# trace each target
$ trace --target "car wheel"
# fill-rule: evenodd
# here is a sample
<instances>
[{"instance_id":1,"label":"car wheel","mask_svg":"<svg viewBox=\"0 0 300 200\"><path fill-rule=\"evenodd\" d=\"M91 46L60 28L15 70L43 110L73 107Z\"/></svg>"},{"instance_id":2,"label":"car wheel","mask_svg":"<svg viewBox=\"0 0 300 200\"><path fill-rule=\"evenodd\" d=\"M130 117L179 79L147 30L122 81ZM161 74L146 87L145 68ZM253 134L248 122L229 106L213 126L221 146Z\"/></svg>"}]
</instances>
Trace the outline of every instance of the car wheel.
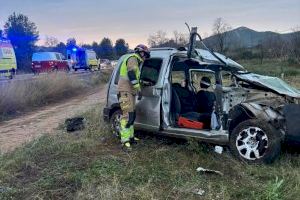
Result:
<instances>
[{"instance_id":1,"label":"car wheel","mask_svg":"<svg viewBox=\"0 0 300 200\"><path fill-rule=\"evenodd\" d=\"M279 155L281 148L281 142L282 140L279 133L272 125L265 121L256 119L250 119L252 120L247 120L239 124L238 126L234 128L230 136L230 148L233 154L238 158L249 163L270 163L274 161Z\"/></svg>"},{"instance_id":2,"label":"car wheel","mask_svg":"<svg viewBox=\"0 0 300 200\"><path fill-rule=\"evenodd\" d=\"M120 122L122 111L120 110L116 110L112 115L110 119L110 125L112 133L117 137L120 137Z\"/></svg>"},{"instance_id":3,"label":"car wheel","mask_svg":"<svg viewBox=\"0 0 300 200\"><path fill-rule=\"evenodd\" d=\"M54 67L52 70L52 72L57 73L58 71L58 67Z\"/></svg>"},{"instance_id":4,"label":"car wheel","mask_svg":"<svg viewBox=\"0 0 300 200\"><path fill-rule=\"evenodd\" d=\"M70 72L70 68L69 67L65 67L65 72L68 73Z\"/></svg>"}]
</instances>

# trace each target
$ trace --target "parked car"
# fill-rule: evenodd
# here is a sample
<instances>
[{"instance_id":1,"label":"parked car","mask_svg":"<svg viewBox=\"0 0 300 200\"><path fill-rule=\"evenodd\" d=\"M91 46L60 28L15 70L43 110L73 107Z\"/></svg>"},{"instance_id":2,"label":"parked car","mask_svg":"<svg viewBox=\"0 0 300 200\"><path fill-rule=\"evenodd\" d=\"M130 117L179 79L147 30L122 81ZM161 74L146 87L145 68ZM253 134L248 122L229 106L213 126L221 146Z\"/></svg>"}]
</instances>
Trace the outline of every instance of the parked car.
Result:
<instances>
[{"instance_id":1,"label":"parked car","mask_svg":"<svg viewBox=\"0 0 300 200\"><path fill-rule=\"evenodd\" d=\"M184 47L179 49L169 48L152 48L151 57L145 61L141 67L141 76L140 80L142 99L136 101L136 114L135 129L153 132L170 136L190 138L197 138L201 141L222 145L227 145L235 157L250 163L268 163L277 158L281 150L281 143L289 141L300 142L300 92L280 79L275 77L264 76L248 72L241 65L222 55L208 50L189 48L187 52ZM108 88L106 105L103 111L104 120L110 123L113 132L119 136L119 122L121 111L117 96L117 87L122 57L113 71ZM209 124L201 119L208 113L201 113L195 109L186 113L187 103L195 102L199 106L195 100L195 95L202 90L199 86L203 77L209 77L212 83L211 87L205 90L210 91L215 94L216 99L213 113L209 113L211 118L215 120L215 125ZM187 87L183 87L179 84L182 80L186 81ZM189 94L189 97L183 97L182 93ZM190 39L190 45L194 40Z\"/></svg>"},{"instance_id":2,"label":"parked car","mask_svg":"<svg viewBox=\"0 0 300 200\"><path fill-rule=\"evenodd\" d=\"M109 59L101 59L100 63L101 69L108 69L112 67L112 63L111 62Z\"/></svg>"},{"instance_id":3,"label":"parked car","mask_svg":"<svg viewBox=\"0 0 300 200\"><path fill-rule=\"evenodd\" d=\"M12 79L15 74L16 74L17 66L15 54L14 50L10 42L11 41L0 37L0 75L7 77L11 79Z\"/></svg>"},{"instance_id":4,"label":"parked car","mask_svg":"<svg viewBox=\"0 0 300 200\"><path fill-rule=\"evenodd\" d=\"M38 74L42 72L63 71L69 71L69 66L67 61L66 61L61 53L53 52L36 52L38 53L34 53L32 57L32 71L36 74Z\"/></svg>"},{"instance_id":5,"label":"parked car","mask_svg":"<svg viewBox=\"0 0 300 200\"><path fill-rule=\"evenodd\" d=\"M68 47L67 48L67 59L69 63L70 66L76 71L79 69L89 70L93 71L100 70L100 66L99 61L97 58L95 51L82 48L78 46L73 45Z\"/></svg>"}]
</instances>

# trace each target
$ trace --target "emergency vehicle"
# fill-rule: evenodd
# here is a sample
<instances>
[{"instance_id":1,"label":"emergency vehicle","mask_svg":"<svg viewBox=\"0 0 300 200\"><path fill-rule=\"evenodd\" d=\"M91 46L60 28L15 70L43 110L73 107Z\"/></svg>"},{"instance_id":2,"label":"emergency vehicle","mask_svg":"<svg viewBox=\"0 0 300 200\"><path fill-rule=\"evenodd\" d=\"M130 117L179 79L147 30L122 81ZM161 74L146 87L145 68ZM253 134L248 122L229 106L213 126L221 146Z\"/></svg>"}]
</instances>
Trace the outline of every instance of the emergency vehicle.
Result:
<instances>
[{"instance_id":1,"label":"emergency vehicle","mask_svg":"<svg viewBox=\"0 0 300 200\"><path fill-rule=\"evenodd\" d=\"M13 47L8 39L0 38L0 76L4 76L9 78L12 79L16 72L17 68L17 66L15 54Z\"/></svg>"},{"instance_id":2,"label":"emergency vehicle","mask_svg":"<svg viewBox=\"0 0 300 200\"><path fill-rule=\"evenodd\" d=\"M36 52L38 53L34 53L32 57L32 72L33 70L34 74L38 74L43 72L62 71L68 71L69 69L68 63L65 59L64 61L64 57L61 53L55 52Z\"/></svg>"},{"instance_id":3,"label":"emergency vehicle","mask_svg":"<svg viewBox=\"0 0 300 200\"><path fill-rule=\"evenodd\" d=\"M95 51L86 49L78 46L76 45L72 45L67 47L67 59L70 67L72 68L76 71L79 69L89 70L93 71L96 70L100 70L100 64L98 61Z\"/></svg>"}]
</instances>

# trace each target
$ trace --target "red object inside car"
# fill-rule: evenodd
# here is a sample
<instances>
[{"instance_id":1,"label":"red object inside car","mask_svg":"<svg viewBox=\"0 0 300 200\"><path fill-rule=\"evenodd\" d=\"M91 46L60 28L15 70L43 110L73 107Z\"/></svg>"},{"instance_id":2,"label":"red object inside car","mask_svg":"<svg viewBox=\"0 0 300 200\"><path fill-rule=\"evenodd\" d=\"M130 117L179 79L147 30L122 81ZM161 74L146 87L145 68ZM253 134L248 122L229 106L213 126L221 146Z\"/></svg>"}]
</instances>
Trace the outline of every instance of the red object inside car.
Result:
<instances>
[{"instance_id":1,"label":"red object inside car","mask_svg":"<svg viewBox=\"0 0 300 200\"><path fill-rule=\"evenodd\" d=\"M204 127L204 123L198 121L194 121L186 118L184 117L179 117L178 121L178 125L181 127L185 128L198 129L203 129Z\"/></svg>"}]
</instances>

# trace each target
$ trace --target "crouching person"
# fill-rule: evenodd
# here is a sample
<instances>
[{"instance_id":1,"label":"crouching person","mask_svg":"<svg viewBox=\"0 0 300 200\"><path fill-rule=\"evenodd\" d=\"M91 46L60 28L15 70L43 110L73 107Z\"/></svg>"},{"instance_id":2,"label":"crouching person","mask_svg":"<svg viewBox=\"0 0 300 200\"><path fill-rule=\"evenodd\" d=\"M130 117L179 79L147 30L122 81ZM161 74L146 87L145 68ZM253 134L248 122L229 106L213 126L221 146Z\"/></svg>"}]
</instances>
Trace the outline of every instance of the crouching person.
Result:
<instances>
[{"instance_id":1,"label":"crouching person","mask_svg":"<svg viewBox=\"0 0 300 200\"><path fill-rule=\"evenodd\" d=\"M139 99L141 98L140 91L141 93L140 80L140 73L139 66L143 63L145 59L150 57L150 53L148 49L145 45L139 45L134 49L135 53L126 55L123 60L120 69L120 76L118 84L118 96L120 105L122 112L120 123L120 130L121 142L125 149L131 149L130 140L138 140L134 135L134 122L136 117L135 110L135 98L137 95Z\"/></svg>"}]
</instances>

